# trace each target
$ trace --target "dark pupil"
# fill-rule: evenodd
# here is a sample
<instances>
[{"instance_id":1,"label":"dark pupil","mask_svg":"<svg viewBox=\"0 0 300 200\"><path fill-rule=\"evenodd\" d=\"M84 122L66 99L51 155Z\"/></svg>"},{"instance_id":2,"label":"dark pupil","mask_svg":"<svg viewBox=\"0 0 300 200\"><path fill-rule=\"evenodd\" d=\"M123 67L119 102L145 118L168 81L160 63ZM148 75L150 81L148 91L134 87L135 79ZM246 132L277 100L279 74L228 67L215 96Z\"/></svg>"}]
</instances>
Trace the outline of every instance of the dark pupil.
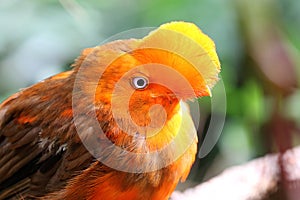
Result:
<instances>
[{"instance_id":1,"label":"dark pupil","mask_svg":"<svg viewBox=\"0 0 300 200\"><path fill-rule=\"evenodd\" d=\"M144 86L145 82L143 79L139 79L137 82L137 85L140 86Z\"/></svg>"}]
</instances>

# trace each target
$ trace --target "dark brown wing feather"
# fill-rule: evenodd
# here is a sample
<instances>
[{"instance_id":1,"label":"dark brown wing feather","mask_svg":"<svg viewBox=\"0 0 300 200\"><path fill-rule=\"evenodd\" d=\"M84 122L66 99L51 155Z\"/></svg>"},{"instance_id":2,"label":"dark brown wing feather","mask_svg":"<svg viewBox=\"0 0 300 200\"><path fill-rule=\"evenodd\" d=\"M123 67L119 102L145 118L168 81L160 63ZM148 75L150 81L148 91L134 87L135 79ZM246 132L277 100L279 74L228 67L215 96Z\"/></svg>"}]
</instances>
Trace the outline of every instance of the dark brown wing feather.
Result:
<instances>
[{"instance_id":1,"label":"dark brown wing feather","mask_svg":"<svg viewBox=\"0 0 300 200\"><path fill-rule=\"evenodd\" d=\"M53 77L24 90L14 95L0 105L0 199L11 199L41 196L62 188L70 178L74 177L80 171L88 167L93 162L93 158L84 147L76 135L75 127L72 121L71 103L73 71Z\"/></svg>"},{"instance_id":2,"label":"dark brown wing feather","mask_svg":"<svg viewBox=\"0 0 300 200\"><path fill-rule=\"evenodd\" d=\"M99 82L90 82L83 84L88 88L76 88L77 94L72 96L76 74L86 58L87 62L84 64L89 64L89 70L82 76L93 77L98 74L101 59L105 59L105 55L109 54L113 52L117 54L128 51L137 44L135 40L129 40L127 41L118 41L101 47L90 49L85 49L73 65L74 68L70 71L59 74L34 85L12 96L0 105L0 200L5 199L22 199L33 198L46 195L50 193L57 194L64 189L70 179L74 180L84 169L97 166L97 176L105 174L108 168L96 161L83 145L78 136L74 123L72 105L72 97L79 98L83 105L77 105L81 113L76 115L80 123L79 131L88 143L93 143L97 138L93 134L94 120L90 113L92 104L89 104L90 99L94 97L88 90L89 86ZM105 133L110 128L108 125L110 118L100 118L107 115L111 108L107 107L103 110L102 106L97 118ZM93 50L94 54L87 56ZM104 141L103 145L104 149L106 144ZM109 156L109 152L103 154ZM85 170L87 172L92 170Z\"/></svg>"}]
</instances>

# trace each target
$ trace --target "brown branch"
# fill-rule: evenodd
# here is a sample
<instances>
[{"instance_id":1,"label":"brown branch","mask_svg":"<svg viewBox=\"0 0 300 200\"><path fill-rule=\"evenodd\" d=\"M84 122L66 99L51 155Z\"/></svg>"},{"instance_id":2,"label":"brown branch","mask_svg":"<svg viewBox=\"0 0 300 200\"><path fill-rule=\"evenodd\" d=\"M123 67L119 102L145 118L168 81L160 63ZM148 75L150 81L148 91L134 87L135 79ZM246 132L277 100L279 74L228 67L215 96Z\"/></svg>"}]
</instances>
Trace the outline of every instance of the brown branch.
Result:
<instances>
[{"instance_id":1,"label":"brown branch","mask_svg":"<svg viewBox=\"0 0 300 200\"><path fill-rule=\"evenodd\" d=\"M206 182L182 192L175 191L172 196L172 200L194 200L198 199L205 200L207 199L212 200L230 199L231 200L250 200L271 199L275 199L274 194L278 193L278 191L283 190L284 191L284 199L295 200L300 198L300 147L298 147L287 151L283 155L274 154L265 156L251 161L242 165L229 168L219 175ZM280 168L279 161L283 162L284 169ZM284 176L282 175L282 171L284 171ZM280 199L283 199L281 195ZM284 177L285 180L281 178Z\"/></svg>"}]
</instances>

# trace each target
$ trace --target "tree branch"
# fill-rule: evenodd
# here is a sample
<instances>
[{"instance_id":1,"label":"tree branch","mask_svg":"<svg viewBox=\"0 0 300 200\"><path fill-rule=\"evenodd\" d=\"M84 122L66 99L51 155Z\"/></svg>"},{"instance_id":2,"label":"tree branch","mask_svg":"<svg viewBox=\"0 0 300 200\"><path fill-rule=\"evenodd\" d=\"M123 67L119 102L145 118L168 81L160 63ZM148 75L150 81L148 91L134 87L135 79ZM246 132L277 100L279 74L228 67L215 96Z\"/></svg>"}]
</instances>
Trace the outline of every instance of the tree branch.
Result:
<instances>
[{"instance_id":1,"label":"tree branch","mask_svg":"<svg viewBox=\"0 0 300 200\"><path fill-rule=\"evenodd\" d=\"M284 195L284 199L295 200L299 198L300 194L300 147L298 147L287 151L283 154L277 154L267 155L261 158L256 159L242 165L229 168L219 175L206 182L182 192L175 191L172 196L171 200L194 200L199 199L204 200L208 199L210 200L214 199L219 200L223 199L238 200L249 200L274 199L269 196L276 194L279 191L283 191Z\"/></svg>"}]
</instances>

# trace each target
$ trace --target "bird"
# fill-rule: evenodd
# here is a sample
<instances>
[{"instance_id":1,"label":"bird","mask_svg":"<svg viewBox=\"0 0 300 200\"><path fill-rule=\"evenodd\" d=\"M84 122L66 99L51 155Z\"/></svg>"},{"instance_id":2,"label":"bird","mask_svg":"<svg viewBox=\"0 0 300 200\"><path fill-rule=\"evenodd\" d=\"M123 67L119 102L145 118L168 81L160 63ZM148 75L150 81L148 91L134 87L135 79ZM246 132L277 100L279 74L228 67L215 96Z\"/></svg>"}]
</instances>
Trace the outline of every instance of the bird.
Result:
<instances>
[{"instance_id":1,"label":"bird","mask_svg":"<svg viewBox=\"0 0 300 200\"><path fill-rule=\"evenodd\" d=\"M174 21L163 24L143 37L117 40L93 47L84 49L69 70L50 77L12 95L0 104L0 199L87 200L121 200L125 199L140 200L168 200L180 181L185 181L196 158L198 140L195 126L187 102L205 96L211 96L211 90L218 80L221 68L214 41L192 22Z\"/></svg>"}]
</instances>

